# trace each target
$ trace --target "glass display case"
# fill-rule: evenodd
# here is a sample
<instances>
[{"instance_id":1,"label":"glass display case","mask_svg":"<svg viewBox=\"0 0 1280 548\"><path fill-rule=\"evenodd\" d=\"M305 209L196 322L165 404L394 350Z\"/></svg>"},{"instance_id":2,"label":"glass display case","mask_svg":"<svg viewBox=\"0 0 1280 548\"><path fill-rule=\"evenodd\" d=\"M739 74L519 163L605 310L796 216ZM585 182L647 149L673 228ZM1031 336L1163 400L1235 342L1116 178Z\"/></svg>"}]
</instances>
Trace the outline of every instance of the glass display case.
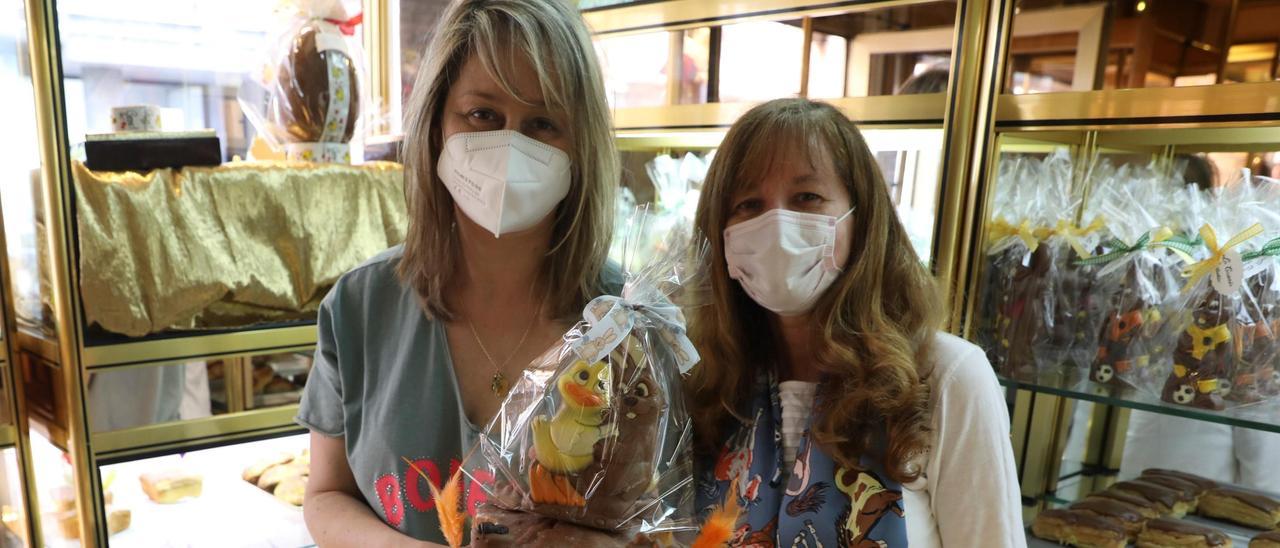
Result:
<instances>
[{"instance_id":1,"label":"glass display case","mask_svg":"<svg viewBox=\"0 0 1280 548\"><path fill-rule=\"evenodd\" d=\"M991 157L976 213L964 333L985 347L1014 401L1014 442L1018 455L1028 523L1042 510L1062 508L1156 467L1185 471L1275 499L1280 488L1267 474L1280 447L1280 403L1270 396L1277 359L1270 342L1268 283L1234 294L1220 289L1229 320L1209 320L1206 283L1187 277L1219 273L1225 245L1252 259L1246 278L1271 268L1270 241L1280 235L1274 216L1274 151L1280 147L1280 84L1213 76L1233 66L1232 55L1244 37L1224 42L1207 34L1193 34L1216 45L1187 55L1179 71L1162 65L1160 42L1168 38L1160 23L1179 19L1161 10L1199 9L1201 33L1224 28L1227 5L1188 3L1103 5L1111 40L1096 46L1098 64L1082 72L1083 54L1058 66L1050 55L1020 58L1031 43L1013 34L992 138L998 152ZM1118 37L1137 6L1152 12L1158 39L1142 77L1132 72L1135 60ZM1219 530L1243 546L1260 531L1214 519L1190 515L1187 520ZM1022 2L1014 21L1043 9ZM1028 200L1065 206L1060 210L1023 206ZM1212 329L1218 336L1196 340L1193 334ZM1072 80L1097 74L1088 87ZM1242 1L1239 13L1260 7ZM1045 187L1057 189L1057 196L1045 196ZM1235 29L1245 20L1233 12Z\"/></svg>"}]
</instances>

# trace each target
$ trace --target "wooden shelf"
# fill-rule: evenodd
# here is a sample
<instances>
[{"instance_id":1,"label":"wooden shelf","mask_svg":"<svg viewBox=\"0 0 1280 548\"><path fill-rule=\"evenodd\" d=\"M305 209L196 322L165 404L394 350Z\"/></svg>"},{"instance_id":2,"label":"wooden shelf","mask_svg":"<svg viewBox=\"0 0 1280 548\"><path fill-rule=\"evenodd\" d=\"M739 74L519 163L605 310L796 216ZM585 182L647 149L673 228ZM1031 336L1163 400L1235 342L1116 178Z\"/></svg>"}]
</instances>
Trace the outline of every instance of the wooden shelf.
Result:
<instances>
[{"instance_id":1,"label":"wooden shelf","mask_svg":"<svg viewBox=\"0 0 1280 548\"><path fill-rule=\"evenodd\" d=\"M704 130L727 129L742 115L759 103L711 103L654 107L621 108L614 111L615 128L620 132L648 132L670 130ZM945 93L893 96L853 97L830 99L822 99L838 108L861 126L927 128L942 127L946 104Z\"/></svg>"}]
</instances>

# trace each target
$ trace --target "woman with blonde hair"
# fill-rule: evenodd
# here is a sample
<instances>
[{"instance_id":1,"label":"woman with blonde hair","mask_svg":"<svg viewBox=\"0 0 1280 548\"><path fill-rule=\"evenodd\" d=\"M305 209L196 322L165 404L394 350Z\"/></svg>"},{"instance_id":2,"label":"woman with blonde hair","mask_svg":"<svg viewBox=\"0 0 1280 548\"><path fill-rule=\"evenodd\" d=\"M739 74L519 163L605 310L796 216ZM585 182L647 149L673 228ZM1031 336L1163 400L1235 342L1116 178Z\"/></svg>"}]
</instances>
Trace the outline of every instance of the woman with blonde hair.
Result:
<instances>
[{"instance_id":1,"label":"woman with blonde hair","mask_svg":"<svg viewBox=\"0 0 1280 548\"><path fill-rule=\"evenodd\" d=\"M443 542L427 481L440 484L452 474L523 368L567 330L590 298L617 290L620 279L605 267L619 167L600 73L586 26L570 3L544 0L457 0L442 15L408 104L404 156L410 222L406 241L344 275L320 307L315 361L296 420L311 430L311 471L303 508L308 528L320 546L426 545ZM468 512L484 499L483 488L469 485L465 499Z\"/></svg>"},{"instance_id":2,"label":"woman with blonde hair","mask_svg":"<svg viewBox=\"0 0 1280 548\"><path fill-rule=\"evenodd\" d=\"M732 544L751 546L1021 546L1025 544L1007 411L993 372L980 348L940 331L944 301L897 217L875 160L854 124L832 106L802 99L779 99L751 109L730 128L708 171L695 224L712 241L710 305L696 310L690 324L702 361L689 380L690 403L700 449L698 507L702 512L731 496L745 508Z\"/></svg>"}]
</instances>

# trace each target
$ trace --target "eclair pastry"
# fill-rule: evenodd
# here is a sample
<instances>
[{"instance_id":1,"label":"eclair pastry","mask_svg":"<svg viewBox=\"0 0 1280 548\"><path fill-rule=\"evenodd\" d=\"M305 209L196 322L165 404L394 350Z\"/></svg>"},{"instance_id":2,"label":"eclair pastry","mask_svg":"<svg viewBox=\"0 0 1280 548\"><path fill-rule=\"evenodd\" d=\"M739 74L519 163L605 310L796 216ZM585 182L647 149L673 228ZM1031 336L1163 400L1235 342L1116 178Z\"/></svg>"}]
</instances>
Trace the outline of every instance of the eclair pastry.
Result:
<instances>
[{"instance_id":1,"label":"eclair pastry","mask_svg":"<svg viewBox=\"0 0 1280 548\"><path fill-rule=\"evenodd\" d=\"M1184 498L1190 499L1187 510L1188 513L1194 513L1197 507L1199 497L1205 490L1196 485L1195 483L1173 476L1153 474L1139 477L1138 480L1162 486L1180 492Z\"/></svg>"},{"instance_id":2,"label":"eclair pastry","mask_svg":"<svg viewBox=\"0 0 1280 548\"><path fill-rule=\"evenodd\" d=\"M1144 498L1123 492L1107 490L1092 493L1086 498L1100 498L1117 501L1134 507L1145 519L1152 519L1161 516L1161 511L1159 505Z\"/></svg>"},{"instance_id":3,"label":"eclair pastry","mask_svg":"<svg viewBox=\"0 0 1280 548\"><path fill-rule=\"evenodd\" d=\"M1137 548L1165 548L1169 547L1188 548L1231 548L1233 544L1229 537L1217 530L1176 519L1158 518L1149 522L1143 532L1138 535L1136 544Z\"/></svg>"},{"instance_id":4,"label":"eclair pastry","mask_svg":"<svg viewBox=\"0 0 1280 548\"><path fill-rule=\"evenodd\" d=\"M1247 548L1280 548L1280 530L1274 530L1255 535L1249 544Z\"/></svg>"},{"instance_id":5,"label":"eclair pastry","mask_svg":"<svg viewBox=\"0 0 1280 548\"><path fill-rule=\"evenodd\" d=\"M1142 471L1142 476L1150 476L1155 475L1176 477L1190 482L1195 484L1203 490L1211 489L1219 486L1218 482L1196 475L1180 471L1167 469L1153 468L1149 468Z\"/></svg>"},{"instance_id":6,"label":"eclair pastry","mask_svg":"<svg viewBox=\"0 0 1280 548\"><path fill-rule=\"evenodd\" d=\"M1180 518L1186 515L1194 498L1179 491L1141 480L1134 480L1115 483L1109 490L1122 492L1143 498L1156 504L1163 515Z\"/></svg>"},{"instance_id":7,"label":"eclair pastry","mask_svg":"<svg viewBox=\"0 0 1280 548\"><path fill-rule=\"evenodd\" d=\"M1110 499L1093 497L1084 499L1071 505L1069 509L1093 514L1102 517L1116 519L1125 529L1127 535L1131 537L1139 533L1143 528L1147 520L1136 508L1125 503Z\"/></svg>"},{"instance_id":8,"label":"eclair pastry","mask_svg":"<svg viewBox=\"0 0 1280 548\"><path fill-rule=\"evenodd\" d=\"M1127 545L1128 535L1124 526L1117 520L1082 511L1054 509L1041 512L1032 523L1032 533L1038 538L1069 545L1090 548L1123 548Z\"/></svg>"},{"instance_id":9,"label":"eclair pastry","mask_svg":"<svg viewBox=\"0 0 1280 548\"><path fill-rule=\"evenodd\" d=\"M1201 498L1199 513L1204 516L1223 519L1236 523L1265 530L1274 529L1280 526L1280 502L1265 496L1232 488L1221 487L1205 491Z\"/></svg>"}]
</instances>

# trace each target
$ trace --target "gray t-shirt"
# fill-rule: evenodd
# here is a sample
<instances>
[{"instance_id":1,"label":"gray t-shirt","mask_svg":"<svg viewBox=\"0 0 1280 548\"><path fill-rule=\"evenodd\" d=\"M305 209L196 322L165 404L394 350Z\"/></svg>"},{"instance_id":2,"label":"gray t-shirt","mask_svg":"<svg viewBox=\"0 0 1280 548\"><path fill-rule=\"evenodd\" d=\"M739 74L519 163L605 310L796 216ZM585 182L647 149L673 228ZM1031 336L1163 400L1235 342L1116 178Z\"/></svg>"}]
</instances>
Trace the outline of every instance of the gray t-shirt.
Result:
<instances>
[{"instance_id":1,"label":"gray t-shirt","mask_svg":"<svg viewBox=\"0 0 1280 548\"><path fill-rule=\"evenodd\" d=\"M440 485L454 472L480 433L464 414L443 324L427 319L412 288L403 284L395 272L404 252L399 245L384 252L344 275L325 299L318 312L318 337L314 363L296 420L310 430L333 437L344 437L349 465L366 502L387 524L417 539L444 544L430 490L422 476L405 462L406 457ZM467 484L462 495L469 513L486 498L483 488ZM607 268L606 285L612 293L620 289L620 276L615 268ZM484 481L483 472L476 472L477 480Z\"/></svg>"}]
</instances>

